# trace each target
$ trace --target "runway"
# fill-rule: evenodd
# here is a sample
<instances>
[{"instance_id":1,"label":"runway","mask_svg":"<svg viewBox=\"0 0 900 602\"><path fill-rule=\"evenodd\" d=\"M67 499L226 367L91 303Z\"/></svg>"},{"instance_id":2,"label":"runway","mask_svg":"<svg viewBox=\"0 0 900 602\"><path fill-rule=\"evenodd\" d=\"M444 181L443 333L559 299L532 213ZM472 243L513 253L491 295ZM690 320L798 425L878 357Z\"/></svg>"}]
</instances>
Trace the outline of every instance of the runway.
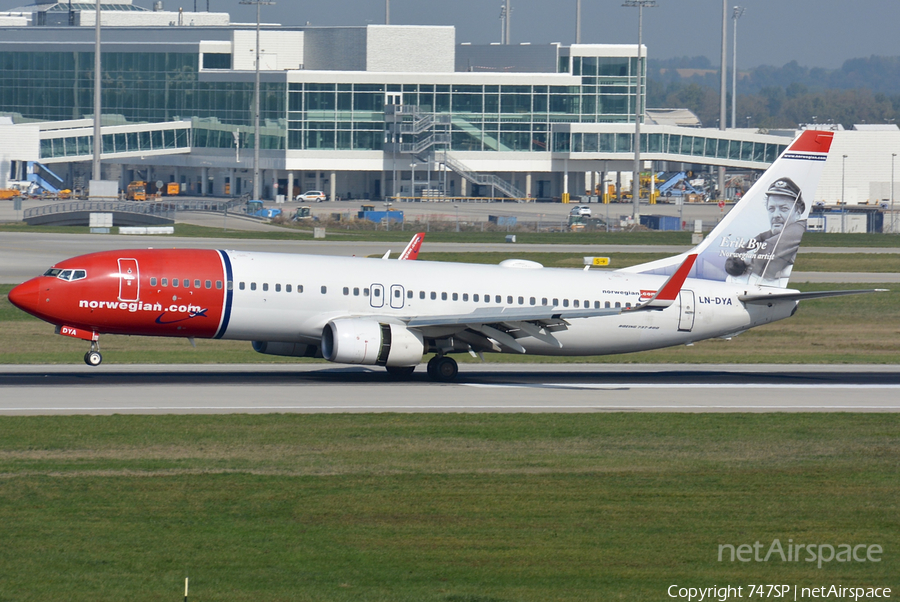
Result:
<instances>
[{"instance_id":1,"label":"runway","mask_svg":"<svg viewBox=\"0 0 900 602\"><path fill-rule=\"evenodd\" d=\"M85 366L0 366L0 415L200 414L225 413L502 412L545 413L619 412L900 412L900 366L679 365L499 364L463 364L456 384L429 382L422 366L410 380L394 381L380 368L334 366L329 364L298 364L294 365L115 365L92 368Z\"/></svg>"}]
</instances>

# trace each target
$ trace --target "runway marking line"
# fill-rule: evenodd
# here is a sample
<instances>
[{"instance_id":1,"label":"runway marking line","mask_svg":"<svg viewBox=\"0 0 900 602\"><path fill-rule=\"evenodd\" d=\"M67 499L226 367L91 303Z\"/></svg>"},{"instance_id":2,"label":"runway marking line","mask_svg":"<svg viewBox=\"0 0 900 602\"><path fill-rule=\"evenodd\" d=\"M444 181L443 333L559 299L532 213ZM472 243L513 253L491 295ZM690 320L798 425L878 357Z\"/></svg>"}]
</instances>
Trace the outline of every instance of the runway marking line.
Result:
<instances>
[{"instance_id":1,"label":"runway marking line","mask_svg":"<svg viewBox=\"0 0 900 602\"><path fill-rule=\"evenodd\" d=\"M458 405L406 406L277 406L145 406L129 407L125 406L93 407L38 407L0 408L0 413L9 412L45 412L49 411L70 412L181 411L219 410L226 411L268 410L357 410L364 411L385 410L390 411L413 410L445 410L449 411L472 410L491 410L496 409L511 410L574 410L587 409L610 410L653 409L720 409L733 410L740 409L755 410L885 410L900 411L900 406L883 406L777 405L645 405L638 404L628 405L618 404L608 406L600 405L478 405L462 406Z\"/></svg>"}]
</instances>

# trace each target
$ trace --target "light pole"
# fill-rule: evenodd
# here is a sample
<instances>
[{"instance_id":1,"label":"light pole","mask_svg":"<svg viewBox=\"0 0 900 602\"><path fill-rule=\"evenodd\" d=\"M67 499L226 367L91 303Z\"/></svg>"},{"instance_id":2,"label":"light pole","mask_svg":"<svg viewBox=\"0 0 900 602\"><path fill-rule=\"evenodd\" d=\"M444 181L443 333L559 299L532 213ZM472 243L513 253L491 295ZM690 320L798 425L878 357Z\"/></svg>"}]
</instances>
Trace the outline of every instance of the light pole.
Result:
<instances>
[{"instance_id":1,"label":"light pole","mask_svg":"<svg viewBox=\"0 0 900 602\"><path fill-rule=\"evenodd\" d=\"M576 32L575 43L580 45L581 41L581 15L582 17L581 8L581 0L576 0Z\"/></svg>"},{"instance_id":2,"label":"light pole","mask_svg":"<svg viewBox=\"0 0 900 602\"><path fill-rule=\"evenodd\" d=\"M652 8L658 6L656 0L628 0L621 6L626 7L637 7L639 11L638 36L637 79L637 95L635 113L634 158L634 171L632 187L633 216L634 222L639 223L640 213L640 155L641 143L640 126L643 114L642 83L642 12L644 7Z\"/></svg>"},{"instance_id":3,"label":"light pole","mask_svg":"<svg viewBox=\"0 0 900 602\"><path fill-rule=\"evenodd\" d=\"M511 4L511 0L505 0L505 14L504 27L505 31L504 36L504 44L507 45L511 44L511 15L512 9Z\"/></svg>"},{"instance_id":4,"label":"light pole","mask_svg":"<svg viewBox=\"0 0 900 602\"><path fill-rule=\"evenodd\" d=\"M456 213L456 233L460 232L459 215L459 206L454 204L454 208Z\"/></svg>"},{"instance_id":5,"label":"light pole","mask_svg":"<svg viewBox=\"0 0 900 602\"><path fill-rule=\"evenodd\" d=\"M97 180L101 180L101 151L102 145L101 122L102 103L101 94L101 1L97 0L95 12L95 45L94 68L94 114L93 147L92 179Z\"/></svg>"},{"instance_id":6,"label":"light pole","mask_svg":"<svg viewBox=\"0 0 900 602\"><path fill-rule=\"evenodd\" d=\"M727 86L726 66L727 64L727 0L723 0L722 25L720 83L720 112L718 129L723 131L726 130L727 124L726 104ZM717 182L718 194L718 199L724 199L725 175L725 168L719 165Z\"/></svg>"},{"instance_id":7,"label":"light pole","mask_svg":"<svg viewBox=\"0 0 900 602\"><path fill-rule=\"evenodd\" d=\"M415 191L415 173L416 163L414 160L411 164L411 186L410 197L414 200L416 196Z\"/></svg>"},{"instance_id":8,"label":"light pole","mask_svg":"<svg viewBox=\"0 0 900 602\"><path fill-rule=\"evenodd\" d=\"M732 73L732 118L731 125L732 129L736 129L736 84L737 62L736 58L737 48L737 20L742 17L746 9L744 7L734 6L732 15L733 23L733 49L732 56L733 60Z\"/></svg>"},{"instance_id":9,"label":"light pole","mask_svg":"<svg viewBox=\"0 0 900 602\"><path fill-rule=\"evenodd\" d=\"M890 206L891 208L891 226L890 230L892 234L896 232L895 226L894 207L894 164L897 153L892 153L891 164L891 202Z\"/></svg>"},{"instance_id":10,"label":"light pole","mask_svg":"<svg viewBox=\"0 0 900 602\"><path fill-rule=\"evenodd\" d=\"M260 200L260 172L259 167L260 145L260 33L260 5L273 5L276 3L271 0L240 0L240 4L245 5L256 5L256 32L255 55L255 76L254 99L254 144L253 199Z\"/></svg>"},{"instance_id":11,"label":"light pole","mask_svg":"<svg viewBox=\"0 0 900 602\"><path fill-rule=\"evenodd\" d=\"M846 205L845 190L845 166L848 155L844 154L842 157L842 182L841 189L842 187L841 198L841 234L845 233L845 209Z\"/></svg>"}]
</instances>

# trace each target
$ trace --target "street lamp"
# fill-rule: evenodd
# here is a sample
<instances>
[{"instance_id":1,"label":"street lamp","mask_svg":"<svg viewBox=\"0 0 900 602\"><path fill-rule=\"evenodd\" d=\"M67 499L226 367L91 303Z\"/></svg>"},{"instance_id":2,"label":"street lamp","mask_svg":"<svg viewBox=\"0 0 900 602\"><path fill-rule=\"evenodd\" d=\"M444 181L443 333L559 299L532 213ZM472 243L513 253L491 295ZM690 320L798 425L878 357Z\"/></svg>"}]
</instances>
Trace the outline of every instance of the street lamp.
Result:
<instances>
[{"instance_id":1,"label":"street lamp","mask_svg":"<svg viewBox=\"0 0 900 602\"><path fill-rule=\"evenodd\" d=\"M842 187L841 198L841 234L845 233L845 209L846 205L845 190L845 166L848 155L844 154L842 157L842 182L841 189Z\"/></svg>"},{"instance_id":2,"label":"street lamp","mask_svg":"<svg viewBox=\"0 0 900 602\"><path fill-rule=\"evenodd\" d=\"M576 44L581 44L581 18L582 14L581 7L581 0L576 0L576 38L575 40Z\"/></svg>"},{"instance_id":3,"label":"street lamp","mask_svg":"<svg viewBox=\"0 0 900 602\"><path fill-rule=\"evenodd\" d=\"M102 179L101 174L101 151L102 147L101 120L102 105L101 90L101 1L97 0L95 10L95 45L94 68L94 120L93 137L92 178L98 181ZM92 190L92 195L95 194Z\"/></svg>"},{"instance_id":4,"label":"street lamp","mask_svg":"<svg viewBox=\"0 0 900 602\"><path fill-rule=\"evenodd\" d=\"M890 230L892 234L896 232L895 226L894 207L894 164L897 153L892 153L891 164L891 226Z\"/></svg>"},{"instance_id":5,"label":"street lamp","mask_svg":"<svg viewBox=\"0 0 900 602\"><path fill-rule=\"evenodd\" d=\"M655 0L628 0L621 6L626 7L637 7L639 11L638 36L637 79L637 95L635 113L634 158L634 171L632 187L633 215L635 222L639 222L640 214L640 155L641 143L640 126L643 114L642 93L642 12L644 7L652 8L659 6Z\"/></svg>"},{"instance_id":6,"label":"street lamp","mask_svg":"<svg viewBox=\"0 0 900 602\"><path fill-rule=\"evenodd\" d=\"M460 232L459 215L459 206L454 204L454 208L456 212L456 233Z\"/></svg>"},{"instance_id":7,"label":"street lamp","mask_svg":"<svg viewBox=\"0 0 900 602\"><path fill-rule=\"evenodd\" d=\"M260 32L260 5L273 5L276 3L271 0L240 0L240 4L245 5L256 5L256 32L255 55L255 76L254 99L254 155L253 190L253 200L260 200L260 174L259 166L260 144Z\"/></svg>"},{"instance_id":8,"label":"street lamp","mask_svg":"<svg viewBox=\"0 0 900 602\"><path fill-rule=\"evenodd\" d=\"M744 7L734 6L732 15L733 23L733 54L732 81L732 120L731 125L732 129L736 129L736 84L737 62L736 58L737 48L737 20L742 17L746 9Z\"/></svg>"}]
</instances>

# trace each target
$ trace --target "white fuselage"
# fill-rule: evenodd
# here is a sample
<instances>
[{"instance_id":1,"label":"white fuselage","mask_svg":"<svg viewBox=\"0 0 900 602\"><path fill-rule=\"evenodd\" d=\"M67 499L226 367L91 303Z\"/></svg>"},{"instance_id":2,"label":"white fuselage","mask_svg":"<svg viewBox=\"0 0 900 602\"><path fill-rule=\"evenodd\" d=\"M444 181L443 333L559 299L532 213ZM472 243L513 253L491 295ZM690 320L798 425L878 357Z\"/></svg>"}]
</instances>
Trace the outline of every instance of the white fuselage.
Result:
<instances>
[{"instance_id":1,"label":"white fuselage","mask_svg":"<svg viewBox=\"0 0 900 602\"><path fill-rule=\"evenodd\" d=\"M466 316L480 309L517 309L546 306L565 312L573 309L636 306L663 285L666 277L613 271L506 267L502 266L240 252L227 251L233 267L234 295L229 325L222 338L317 344L328 321L343 318L371 317L400 324L414 317L457 316L464 325ZM518 340L528 353L554 355L587 355L621 353L665 347L734 334L755 326L789 317L797 302L782 301L766 305L745 305L736 298L752 287L704 280L687 279L675 304L661 311L645 311L618 315L568 319L568 329L554 333L562 348L529 336ZM440 333L440 327L429 327L432 333Z\"/></svg>"}]
</instances>

